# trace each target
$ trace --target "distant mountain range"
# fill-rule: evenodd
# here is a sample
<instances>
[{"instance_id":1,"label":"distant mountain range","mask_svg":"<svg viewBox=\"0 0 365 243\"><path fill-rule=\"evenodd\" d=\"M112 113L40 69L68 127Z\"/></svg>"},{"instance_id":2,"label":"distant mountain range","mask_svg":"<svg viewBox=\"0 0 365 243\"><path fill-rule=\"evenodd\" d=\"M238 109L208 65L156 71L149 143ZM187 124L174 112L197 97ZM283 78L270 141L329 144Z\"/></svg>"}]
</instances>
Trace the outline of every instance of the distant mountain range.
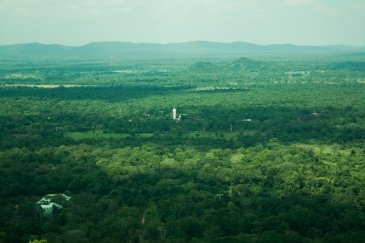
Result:
<instances>
[{"instance_id":1,"label":"distant mountain range","mask_svg":"<svg viewBox=\"0 0 365 243\"><path fill-rule=\"evenodd\" d=\"M365 47L357 48L346 46L298 46L289 44L261 45L243 42L226 43L222 43L202 41L166 44L139 43L121 42L100 42L74 47L54 44L54 45L35 43L0 46L0 59L13 59L17 60L28 59L55 60L53 59L79 59L94 60L103 59L158 58L181 57L230 57L253 56L301 55L332 54L365 53Z\"/></svg>"}]
</instances>

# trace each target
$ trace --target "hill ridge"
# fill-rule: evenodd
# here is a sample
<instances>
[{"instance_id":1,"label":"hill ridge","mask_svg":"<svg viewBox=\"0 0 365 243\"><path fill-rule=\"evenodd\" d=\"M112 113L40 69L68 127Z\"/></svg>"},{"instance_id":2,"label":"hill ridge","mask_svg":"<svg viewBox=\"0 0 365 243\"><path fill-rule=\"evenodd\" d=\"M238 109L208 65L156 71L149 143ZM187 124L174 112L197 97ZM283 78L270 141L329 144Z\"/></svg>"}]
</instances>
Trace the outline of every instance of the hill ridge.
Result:
<instances>
[{"instance_id":1,"label":"hill ridge","mask_svg":"<svg viewBox=\"0 0 365 243\"><path fill-rule=\"evenodd\" d=\"M87 59L124 58L153 58L178 57L236 57L258 55L279 55L328 54L332 53L336 54L365 52L364 48L358 48L347 46L299 46L291 44L278 44L262 45L245 42L233 42L229 43L223 42L201 41L195 41L175 43L143 43L129 42L107 41L93 42L79 46L70 46L58 44L45 44L37 42L18 44L0 46L0 59L25 59L29 58L42 59Z\"/></svg>"}]
</instances>

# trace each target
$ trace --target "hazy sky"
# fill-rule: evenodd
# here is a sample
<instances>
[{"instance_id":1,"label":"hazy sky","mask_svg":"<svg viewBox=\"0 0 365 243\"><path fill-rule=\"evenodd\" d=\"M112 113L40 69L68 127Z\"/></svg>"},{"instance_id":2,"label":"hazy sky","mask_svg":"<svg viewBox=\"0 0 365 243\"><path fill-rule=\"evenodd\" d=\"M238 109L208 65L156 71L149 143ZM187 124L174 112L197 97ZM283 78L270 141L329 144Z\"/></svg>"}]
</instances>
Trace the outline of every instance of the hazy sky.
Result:
<instances>
[{"instance_id":1,"label":"hazy sky","mask_svg":"<svg viewBox=\"0 0 365 243\"><path fill-rule=\"evenodd\" d=\"M200 40L204 40L224 42L243 41L261 44L284 43L315 45L338 44L365 45L365 0L0 0L0 45L6 44L31 42L56 43L71 45L79 45L97 41L114 41L157 42L161 43Z\"/></svg>"}]
</instances>

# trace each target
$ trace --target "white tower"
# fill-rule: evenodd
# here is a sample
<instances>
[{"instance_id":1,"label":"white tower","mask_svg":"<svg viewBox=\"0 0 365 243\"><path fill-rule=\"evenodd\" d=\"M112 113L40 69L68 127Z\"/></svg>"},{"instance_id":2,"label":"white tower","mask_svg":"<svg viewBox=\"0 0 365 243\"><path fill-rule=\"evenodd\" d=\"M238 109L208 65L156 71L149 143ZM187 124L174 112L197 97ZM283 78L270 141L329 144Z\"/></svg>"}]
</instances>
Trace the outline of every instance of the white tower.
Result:
<instances>
[{"instance_id":1,"label":"white tower","mask_svg":"<svg viewBox=\"0 0 365 243\"><path fill-rule=\"evenodd\" d=\"M172 119L174 120L178 119L176 117L176 108L173 108L172 111Z\"/></svg>"}]
</instances>

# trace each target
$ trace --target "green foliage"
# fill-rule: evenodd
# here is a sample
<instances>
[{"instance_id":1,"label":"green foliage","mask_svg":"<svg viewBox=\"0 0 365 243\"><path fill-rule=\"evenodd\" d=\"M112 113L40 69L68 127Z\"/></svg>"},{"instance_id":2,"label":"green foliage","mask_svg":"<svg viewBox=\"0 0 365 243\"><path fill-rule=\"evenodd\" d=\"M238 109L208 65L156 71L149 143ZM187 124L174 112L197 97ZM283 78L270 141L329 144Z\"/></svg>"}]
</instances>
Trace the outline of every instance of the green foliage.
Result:
<instances>
[{"instance_id":1,"label":"green foliage","mask_svg":"<svg viewBox=\"0 0 365 243\"><path fill-rule=\"evenodd\" d=\"M1 83L9 85L0 87L0 219L0 242L25 242L35 239L46 239L50 242L304 242L360 242L364 239L365 225L365 160L364 153L365 125L363 71L350 72L345 68L333 68L331 61L278 61L241 58L237 60L198 60L140 61L108 64L94 63L60 63L52 68L46 63L35 65L8 64L0 73ZM64 193L72 197L67 205L49 218L39 218L35 211L35 202L48 193ZM171 110L175 106L181 120L171 120ZM28 87L34 83L53 86Z\"/></svg>"}]
</instances>

